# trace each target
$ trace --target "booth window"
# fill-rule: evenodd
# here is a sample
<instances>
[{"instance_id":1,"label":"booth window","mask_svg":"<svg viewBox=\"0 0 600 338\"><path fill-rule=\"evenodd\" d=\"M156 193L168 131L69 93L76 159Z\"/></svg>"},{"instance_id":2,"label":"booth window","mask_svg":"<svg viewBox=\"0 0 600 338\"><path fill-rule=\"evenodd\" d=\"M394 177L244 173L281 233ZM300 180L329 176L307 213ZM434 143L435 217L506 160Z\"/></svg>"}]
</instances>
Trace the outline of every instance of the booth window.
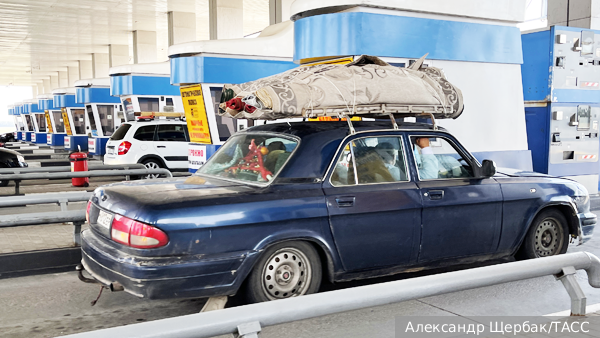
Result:
<instances>
[{"instance_id":1,"label":"booth window","mask_svg":"<svg viewBox=\"0 0 600 338\"><path fill-rule=\"evenodd\" d=\"M46 121L45 114L35 114L36 122L37 120L38 130L40 132L46 132L47 127L46 125Z\"/></svg>"},{"instance_id":2,"label":"booth window","mask_svg":"<svg viewBox=\"0 0 600 338\"><path fill-rule=\"evenodd\" d=\"M51 112L54 122L54 128L56 133L65 133L65 127L61 111L53 111Z\"/></svg>"},{"instance_id":3,"label":"booth window","mask_svg":"<svg viewBox=\"0 0 600 338\"><path fill-rule=\"evenodd\" d=\"M156 125L150 125L148 126L144 126L137 129L134 135L134 139L142 141L153 141L156 127Z\"/></svg>"},{"instance_id":4,"label":"booth window","mask_svg":"<svg viewBox=\"0 0 600 338\"><path fill-rule=\"evenodd\" d=\"M34 131L33 128L31 119L30 115L24 115L25 117L26 122L27 126L27 130L30 131Z\"/></svg>"},{"instance_id":5,"label":"booth window","mask_svg":"<svg viewBox=\"0 0 600 338\"><path fill-rule=\"evenodd\" d=\"M159 112L159 99L155 98L139 97L138 100L141 112Z\"/></svg>"},{"instance_id":6,"label":"booth window","mask_svg":"<svg viewBox=\"0 0 600 338\"><path fill-rule=\"evenodd\" d=\"M94 117L92 105L87 105L86 107L88 119L89 119L91 128L93 130L97 130L96 122Z\"/></svg>"},{"instance_id":7,"label":"booth window","mask_svg":"<svg viewBox=\"0 0 600 338\"><path fill-rule=\"evenodd\" d=\"M71 113L73 118L72 124L72 128L76 129L75 130L75 134L78 135L84 135L85 133L85 110L83 109L71 109Z\"/></svg>"},{"instance_id":8,"label":"booth window","mask_svg":"<svg viewBox=\"0 0 600 338\"><path fill-rule=\"evenodd\" d=\"M178 141L183 142L188 141L185 134L184 129L187 127L184 125L180 125L169 124L165 125L158 125L157 134L157 141Z\"/></svg>"},{"instance_id":9,"label":"booth window","mask_svg":"<svg viewBox=\"0 0 600 338\"><path fill-rule=\"evenodd\" d=\"M101 124L104 135L102 136L111 136L115 130L114 123L114 105L97 105L98 112L100 120L100 124Z\"/></svg>"}]
</instances>

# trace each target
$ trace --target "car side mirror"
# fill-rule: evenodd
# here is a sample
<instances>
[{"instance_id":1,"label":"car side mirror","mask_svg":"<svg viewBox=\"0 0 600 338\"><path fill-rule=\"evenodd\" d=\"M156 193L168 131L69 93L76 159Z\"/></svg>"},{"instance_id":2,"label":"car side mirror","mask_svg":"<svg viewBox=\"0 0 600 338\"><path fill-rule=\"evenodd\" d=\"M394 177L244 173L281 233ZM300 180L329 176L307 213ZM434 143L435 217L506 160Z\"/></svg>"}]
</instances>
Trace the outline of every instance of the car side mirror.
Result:
<instances>
[{"instance_id":1,"label":"car side mirror","mask_svg":"<svg viewBox=\"0 0 600 338\"><path fill-rule=\"evenodd\" d=\"M482 176L486 178L493 177L496 173L496 165L494 161L492 160L483 160L482 167Z\"/></svg>"}]
</instances>

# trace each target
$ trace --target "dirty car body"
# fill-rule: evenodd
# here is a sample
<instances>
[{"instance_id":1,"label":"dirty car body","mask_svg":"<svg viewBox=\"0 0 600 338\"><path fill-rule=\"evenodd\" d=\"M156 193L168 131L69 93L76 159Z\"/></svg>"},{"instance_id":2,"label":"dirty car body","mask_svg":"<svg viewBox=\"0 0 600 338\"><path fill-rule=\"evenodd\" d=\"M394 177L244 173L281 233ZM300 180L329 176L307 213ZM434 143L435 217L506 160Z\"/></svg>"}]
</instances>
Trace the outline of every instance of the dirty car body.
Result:
<instances>
[{"instance_id":1,"label":"dirty car body","mask_svg":"<svg viewBox=\"0 0 600 338\"><path fill-rule=\"evenodd\" d=\"M549 208L560 211L567 221L569 236L583 243L591 237L597 217L589 211L589 197L585 188L573 181L540 174L501 169L492 177L483 176L482 165L451 135L442 129L436 131L430 124L402 123L399 129L391 129L388 122L356 122L356 134L350 134L344 122L322 122L282 123L253 127L236 134L228 143L238 136L257 142L268 137L276 137L294 144L293 149L279 145L286 157L275 171L255 181L241 180L200 171L194 177L117 183L96 189L89 205L90 229L82 233L82 265L95 279L106 285L122 285L127 292L144 298L206 297L236 294L262 255L272 246L289 241L307 242L318 252L324 278L336 282L513 256L519 249L536 215ZM111 239L111 221L98 221L100 213L105 218L125 217L159 229L169 238L165 245L149 249L131 247ZM430 138L433 149L449 148L453 156L438 157L439 177L428 180L422 168L425 155L419 156L414 143L417 138ZM223 159L225 155L237 160L235 153L226 143L205 166ZM237 167L238 175L264 175ZM375 154L382 155L376 162L368 162Z\"/></svg>"}]
</instances>

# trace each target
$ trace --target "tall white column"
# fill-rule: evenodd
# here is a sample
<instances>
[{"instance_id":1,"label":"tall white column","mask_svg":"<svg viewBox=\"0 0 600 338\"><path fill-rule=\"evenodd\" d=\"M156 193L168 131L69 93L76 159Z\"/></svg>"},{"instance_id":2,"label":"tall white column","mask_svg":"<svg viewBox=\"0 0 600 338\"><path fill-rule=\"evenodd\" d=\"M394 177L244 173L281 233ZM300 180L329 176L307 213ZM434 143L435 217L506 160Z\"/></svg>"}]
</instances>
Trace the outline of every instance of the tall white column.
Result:
<instances>
[{"instance_id":1,"label":"tall white column","mask_svg":"<svg viewBox=\"0 0 600 338\"><path fill-rule=\"evenodd\" d=\"M92 53L92 59L93 77L98 78L109 77L109 57L107 53Z\"/></svg>"},{"instance_id":2,"label":"tall white column","mask_svg":"<svg viewBox=\"0 0 600 338\"><path fill-rule=\"evenodd\" d=\"M209 18L210 38L211 40L220 39L243 38L243 0L209 0Z\"/></svg>"},{"instance_id":3,"label":"tall white column","mask_svg":"<svg viewBox=\"0 0 600 338\"><path fill-rule=\"evenodd\" d=\"M169 46L182 43L196 41L196 14L187 12L172 12L168 12L168 44Z\"/></svg>"},{"instance_id":4,"label":"tall white column","mask_svg":"<svg viewBox=\"0 0 600 338\"><path fill-rule=\"evenodd\" d=\"M600 29L600 0L550 0L548 3L548 23L550 26L555 25L575 27L591 29Z\"/></svg>"},{"instance_id":5,"label":"tall white column","mask_svg":"<svg viewBox=\"0 0 600 338\"><path fill-rule=\"evenodd\" d=\"M57 88L61 88L59 86L58 74L54 75L50 75L50 82L51 90L53 90Z\"/></svg>"},{"instance_id":6,"label":"tall white column","mask_svg":"<svg viewBox=\"0 0 600 338\"><path fill-rule=\"evenodd\" d=\"M73 87L76 81L80 79L79 76L79 67L77 66L69 66L67 67L68 79L69 87Z\"/></svg>"},{"instance_id":7,"label":"tall white column","mask_svg":"<svg viewBox=\"0 0 600 338\"><path fill-rule=\"evenodd\" d=\"M133 51L134 51L133 55L134 63L148 63L157 62L157 36L155 31L145 31L137 30L133 32L133 42L134 46Z\"/></svg>"},{"instance_id":8,"label":"tall white column","mask_svg":"<svg viewBox=\"0 0 600 338\"><path fill-rule=\"evenodd\" d=\"M93 70L92 61L86 60L80 60L78 61L79 65L78 69L79 73L79 79L89 79L94 77L93 74Z\"/></svg>"},{"instance_id":9,"label":"tall white column","mask_svg":"<svg viewBox=\"0 0 600 338\"><path fill-rule=\"evenodd\" d=\"M270 23L271 25L279 23L285 21L290 20L290 8L293 0L269 0L269 7Z\"/></svg>"},{"instance_id":10,"label":"tall white column","mask_svg":"<svg viewBox=\"0 0 600 338\"><path fill-rule=\"evenodd\" d=\"M37 85L34 84L31 86L32 98L36 99L35 98L37 97L38 93L38 89Z\"/></svg>"},{"instance_id":11,"label":"tall white column","mask_svg":"<svg viewBox=\"0 0 600 338\"><path fill-rule=\"evenodd\" d=\"M58 74L58 86L61 88L69 87L68 75L67 71L59 71Z\"/></svg>"},{"instance_id":12,"label":"tall white column","mask_svg":"<svg viewBox=\"0 0 600 338\"><path fill-rule=\"evenodd\" d=\"M127 45L121 45L109 44L109 66L111 67L129 64L130 63L129 46Z\"/></svg>"},{"instance_id":13,"label":"tall white column","mask_svg":"<svg viewBox=\"0 0 600 338\"><path fill-rule=\"evenodd\" d=\"M51 94L54 88L52 88L50 79L43 79L42 81L43 89L43 93L47 94Z\"/></svg>"}]
</instances>

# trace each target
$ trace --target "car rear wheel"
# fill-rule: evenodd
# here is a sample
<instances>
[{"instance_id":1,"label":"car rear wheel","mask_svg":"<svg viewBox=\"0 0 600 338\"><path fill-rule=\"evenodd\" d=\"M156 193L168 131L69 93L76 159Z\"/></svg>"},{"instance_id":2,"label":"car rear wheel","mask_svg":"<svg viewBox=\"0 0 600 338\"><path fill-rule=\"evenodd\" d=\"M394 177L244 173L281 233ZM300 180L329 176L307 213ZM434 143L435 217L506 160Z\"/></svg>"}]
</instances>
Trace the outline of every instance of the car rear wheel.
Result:
<instances>
[{"instance_id":1,"label":"car rear wheel","mask_svg":"<svg viewBox=\"0 0 600 338\"><path fill-rule=\"evenodd\" d=\"M250 303L254 303L299 296L317 292L321 284L322 274L321 264L318 253L308 242L284 242L269 248L261 257L250 274L246 286L246 295Z\"/></svg>"},{"instance_id":2,"label":"car rear wheel","mask_svg":"<svg viewBox=\"0 0 600 338\"><path fill-rule=\"evenodd\" d=\"M7 180L0 180L0 187L6 187L9 183L9 181ZM8 168L8 166L4 164L0 164L0 168Z\"/></svg>"},{"instance_id":3,"label":"car rear wheel","mask_svg":"<svg viewBox=\"0 0 600 338\"><path fill-rule=\"evenodd\" d=\"M551 256L565 253L567 251L569 234L567 220L561 212L555 209L549 209L541 212L534 220L527 234L518 256L525 259Z\"/></svg>"},{"instance_id":4,"label":"car rear wheel","mask_svg":"<svg viewBox=\"0 0 600 338\"><path fill-rule=\"evenodd\" d=\"M156 169L163 168L162 164L157 160L155 159L147 159L142 162L147 169ZM155 179L159 177L161 175L157 174L147 174L149 175L142 176L142 178L147 179Z\"/></svg>"}]
</instances>

